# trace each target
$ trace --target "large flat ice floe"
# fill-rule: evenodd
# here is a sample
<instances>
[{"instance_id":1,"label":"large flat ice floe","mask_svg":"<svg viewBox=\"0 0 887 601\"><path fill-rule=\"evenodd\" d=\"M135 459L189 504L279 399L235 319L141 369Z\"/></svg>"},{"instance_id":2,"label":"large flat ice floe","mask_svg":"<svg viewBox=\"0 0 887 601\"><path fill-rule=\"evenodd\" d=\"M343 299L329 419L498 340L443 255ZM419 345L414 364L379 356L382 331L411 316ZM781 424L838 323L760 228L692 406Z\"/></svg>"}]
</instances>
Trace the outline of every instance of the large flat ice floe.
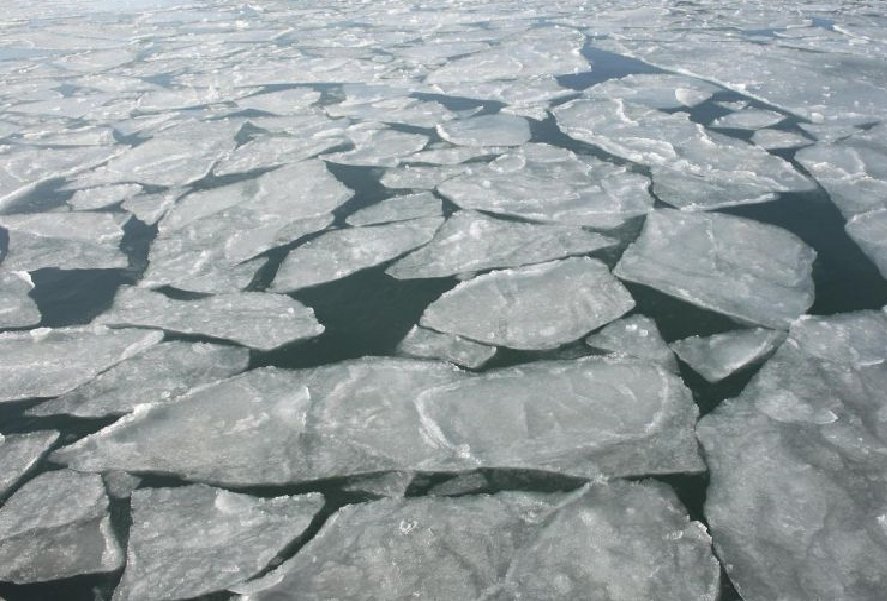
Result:
<instances>
[{"instance_id":1,"label":"large flat ice floe","mask_svg":"<svg viewBox=\"0 0 887 601\"><path fill-rule=\"evenodd\" d=\"M887 437L883 416L887 398L887 315L880 310L823 317L803 318L792 324L789 337L738 398L727 402L700 421L698 430L712 475L705 508L717 549L738 591L746 601L806 601L817 598L879 601L887 585L887 540L885 534L887 483L885 476Z\"/></svg>"},{"instance_id":2,"label":"large flat ice floe","mask_svg":"<svg viewBox=\"0 0 887 601\"><path fill-rule=\"evenodd\" d=\"M544 470L582 477L642 475L702 471L693 429L698 412L689 391L677 377L660 367L638 361L588 360L538 363L476 375L460 372L447 363L375 358L294 371L264 367L195 391L172 404L144 405L108 428L53 453L52 458L79 470L172 473L190 480L232 485L281 484L390 471L464 471L481 467Z\"/></svg>"},{"instance_id":3,"label":"large flat ice floe","mask_svg":"<svg viewBox=\"0 0 887 601\"><path fill-rule=\"evenodd\" d=\"M325 328L316 320L312 309L284 295L258 292L223 294L188 300L174 299L161 293L135 287L122 287L118 293L110 310L97 318L99 323L116 326L130 326L160 329L177 333L199 335L232 341L245 346L261 350L270 350L289 343L318 336Z\"/></svg>"},{"instance_id":4,"label":"large flat ice floe","mask_svg":"<svg viewBox=\"0 0 887 601\"><path fill-rule=\"evenodd\" d=\"M813 303L812 265L817 253L797 237L783 229L742 218L714 213L696 213L671 210L659 210L648 216L640 237L626 250L613 272L620 278L650 286L672 296L745 322L785 329L790 321L804 313Z\"/></svg>"},{"instance_id":5,"label":"large flat ice floe","mask_svg":"<svg viewBox=\"0 0 887 601\"><path fill-rule=\"evenodd\" d=\"M345 507L332 516L315 538L293 558L263 580L251 584L250 601L400 599L473 599L569 601L577 599L656 599L662 601L712 601L718 597L719 567L711 552L709 538L701 524L691 521L673 493L663 485L614 482L587 487L575 492L555 494L505 493L489 496L453 498L437 497L379 501ZM590 596L596 591L607 591L611 594Z\"/></svg>"},{"instance_id":6,"label":"large flat ice floe","mask_svg":"<svg viewBox=\"0 0 887 601\"><path fill-rule=\"evenodd\" d=\"M551 349L580 338L585 334L621 316L634 307L634 299L602 262L586 257L577 257L525 267L492 272L461 283L428 306L422 316L420 324L442 332L458 335L487 344L527 350Z\"/></svg>"},{"instance_id":7,"label":"large flat ice floe","mask_svg":"<svg viewBox=\"0 0 887 601\"><path fill-rule=\"evenodd\" d=\"M61 470L45 473L28 482L0 507L0 581L29 583L60 579L78 575L112 572L123 566L123 554L113 534L108 511L108 499L100 476Z\"/></svg>"},{"instance_id":8,"label":"large flat ice floe","mask_svg":"<svg viewBox=\"0 0 887 601\"><path fill-rule=\"evenodd\" d=\"M192 486L136 490L132 496L132 523L127 550L127 567L113 597L113 601L174 601L193 598L239 585L268 566L274 556L303 533L324 503L321 494L259 498L202 485Z\"/></svg>"},{"instance_id":9,"label":"large flat ice floe","mask_svg":"<svg viewBox=\"0 0 887 601\"><path fill-rule=\"evenodd\" d=\"M38 431L33 433L0 435L0 465L3 465L3 469L0 473L0 500L6 497L7 493L36 465L41 458L58 439L59 433L55 431Z\"/></svg>"}]
</instances>

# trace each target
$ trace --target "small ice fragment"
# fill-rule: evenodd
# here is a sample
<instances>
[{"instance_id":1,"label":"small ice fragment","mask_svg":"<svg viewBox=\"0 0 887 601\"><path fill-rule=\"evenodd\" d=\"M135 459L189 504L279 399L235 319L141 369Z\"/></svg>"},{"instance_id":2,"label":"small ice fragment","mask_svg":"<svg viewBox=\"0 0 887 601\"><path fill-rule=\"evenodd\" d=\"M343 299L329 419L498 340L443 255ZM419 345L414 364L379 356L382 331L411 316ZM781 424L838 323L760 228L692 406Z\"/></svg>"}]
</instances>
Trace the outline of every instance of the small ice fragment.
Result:
<instances>
[{"instance_id":1,"label":"small ice fragment","mask_svg":"<svg viewBox=\"0 0 887 601\"><path fill-rule=\"evenodd\" d=\"M673 353L661 335L655 321L643 315L633 315L613 322L603 327L601 331L588 337L585 341L588 346L613 353L644 359L662 365L671 371L677 371L677 363Z\"/></svg>"},{"instance_id":2,"label":"small ice fragment","mask_svg":"<svg viewBox=\"0 0 887 601\"><path fill-rule=\"evenodd\" d=\"M767 356L785 340L785 332L756 328L757 329L732 331L707 337L694 336L672 343L671 347L681 360L710 382L718 382L733 373Z\"/></svg>"},{"instance_id":3,"label":"small ice fragment","mask_svg":"<svg viewBox=\"0 0 887 601\"><path fill-rule=\"evenodd\" d=\"M421 326L414 326L398 346L398 351L404 355L428 358L438 358L467 368L479 368L491 358L496 352L495 347L485 345L453 335L437 332Z\"/></svg>"}]
</instances>

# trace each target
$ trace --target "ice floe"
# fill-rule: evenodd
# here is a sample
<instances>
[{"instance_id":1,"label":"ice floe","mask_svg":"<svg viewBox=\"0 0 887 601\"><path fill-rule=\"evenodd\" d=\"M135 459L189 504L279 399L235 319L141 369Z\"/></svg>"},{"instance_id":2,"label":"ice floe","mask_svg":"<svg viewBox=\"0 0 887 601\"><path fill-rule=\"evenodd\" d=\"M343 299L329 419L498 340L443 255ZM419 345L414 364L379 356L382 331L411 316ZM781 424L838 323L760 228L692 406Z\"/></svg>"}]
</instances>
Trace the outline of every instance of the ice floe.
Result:
<instances>
[{"instance_id":1,"label":"ice floe","mask_svg":"<svg viewBox=\"0 0 887 601\"><path fill-rule=\"evenodd\" d=\"M605 326L598 332L588 337L585 341L588 346L601 350L630 357L635 357L660 364L672 371L677 371L677 363L672 351L663 339L655 322L651 319L643 315L634 315L612 322Z\"/></svg>"},{"instance_id":2,"label":"ice floe","mask_svg":"<svg viewBox=\"0 0 887 601\"><path fill-rule=\"evenodd\" d=\"M528 142L531 136L529 124L525 118L509 115L496 114L471 117L466 119L450 121L438 126L437 130L442 138L456 145L473 147L484 146L520 146Z\"/></svg>"},{"instance_id":3,"label":"ice floe","mask_svg":"<svg viewBox=\"0 0 887 601\"><path fill-rule=\"evenodd\" d=\"M59 438L59 433L55 431L38 431L24 434L0 434L0 462L3 466L3 470L0 474L0 500L6 497L7 493L33 468Z\"/></svg>"},{"instance_id":4,"label":"ice floe","mask_svg":"<svg viewBox=\"0 0 887 601\"><path fill-rule=\"evenodd\" d=\"M29 296L29 292L33 289L34 285L28 273L23 271L8 271L0 267L0 329L9 328L16 328L32 326L39 324L41 320L41 314L35 301Z\"/></svg>"},{"instance_id":5,"label":"ice floe","mask_svg":"<svg viewBox=\"0 0 887 601\"><path fill-rule=\"evenodd\" d=\"M673 342L671 347L681 360L710 382L718 382L735 372L768 356L785 340L786 335L783 331L755 328L755 329L731 331L706 337L694 336Z\"/></svg>"},{"instance_id":6,"label":"ice floe","mask_svg":"<svg viewBox=\"0 0 887 601\"><path fill-rule=\"evenodd\" d=\"M441 200L429 192L401 195L386 199L378 203L359 210L349 215L346 221L349 225L356 226L372 225L430 217L437 217L442 216Z\"/></svg>"},{"instance_id":7,"label":"ice floe","mask_svg":"<svg viewBox=\"0 0 887 601\"><path fill-rule=\"evenodd\" d=\"M421 326L414 326L398 346L398 351L405 355L418 357L442 359L461 366L471 368L479 368L491 358L496 352L496 348L454 335L441 333Z\"/></svg>"},{"instance_id":8,"label":"ice floe","mask_svg":"<svg viewBox=\"0 0 887 601\"><path fill-rule=\"evenodd\" d=\"M785 115L768 110L748 109L737 111L718 118L711 122L710 127L721 128L749 130L758 130L775 125L786 118Z\"/></svg>"}]
</instances>

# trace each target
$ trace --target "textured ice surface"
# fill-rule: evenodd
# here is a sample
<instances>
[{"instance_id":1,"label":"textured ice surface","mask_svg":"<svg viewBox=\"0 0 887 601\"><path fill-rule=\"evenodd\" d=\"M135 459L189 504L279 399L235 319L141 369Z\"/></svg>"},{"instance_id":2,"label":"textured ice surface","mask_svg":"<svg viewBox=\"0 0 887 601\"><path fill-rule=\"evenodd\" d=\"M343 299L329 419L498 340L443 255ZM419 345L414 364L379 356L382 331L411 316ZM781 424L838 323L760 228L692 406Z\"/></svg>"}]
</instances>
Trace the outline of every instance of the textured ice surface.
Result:
<instances>
[{"instance_id":1,"label":"textured ice surface","mask_svg":"<svg viewBox=\"0 0 887 601\"><path fill-rule=\"evenodd\" d=\"M387 270L388 274L398 279L444 277L499 267L514 267L557 259L572 255L586 254L617 243L615 239L574 226L524 223L497 219L472 211L458 211L451 216L436 233L430 243L399 260Z\"/></svg>"},{"instance_id":2,"label":"textured ice surface","mask_svg":"<svg viewBox=\"0 0 887 601\"><path fill-rule=\"evenodd\" d=\"M776 149L793 148L807 146L813 144L812 140L797 133L790 132L771 129L761 129L754 132L752 140L755 144L769 150Z\"/></svg>"},{"instance_id":3,"label":"textured ice surface","mask_svg":"<svg viewBox=\"0 0 887 601\"><path fill-rule=\"evenodd\" d=\"M809 190L814 185L785 161L748 142L706 131L704 127L691 121L687 113L667 113L646 107L616 100L600 99L589 100L581 99L560 106L553 111L561 128L571 137L596 145L613 154L650 167L653 179L653 190L660 199L676 207L689 209L710 208L757 202L773 198L779 192Z\"/></svg>"},{"instance_id":4,"label":"textured ice surface","mask_svg":"<svg viewBox=\"0 0 887 601\"><path fill-rule=\"evenodd\" d=\"M702 103L719 91L719 87L705 81L681 75L665 73L658 74L632 74L625 77L610 79L589 88L583 92L584 96L591 99L619 99L623 101L663 110L684 108Z\"/></svg>"},{"instance_id":5,"label":"textured ice surface","mask_svg":"<svg viewBox=\"0 0 887 601\"><path fill-rule=\"evenodd\" d=\"M624 253L613 272L620 278L650 286L677 298L735 318L741 321L786 329L788 322L804 313L813 301L812 265L816 253L796 236L780 228L733 216L710 213L694 213L671 210L658 210L648 216L640 237Z\"/></svg>"},{"instance_id":6,"label":"textured ice surface","mask_svg":"<svg viewBox=\"0 0 887 601\"><path fill-rule=\"evenodd\" d=\"M162 337L161 333L129 329L112 330L102 327L87 326L55 329L47 328L22 332L8 332L0 335L0 357L4 357L0 365L0 402L27 398L56 396L69 391L89 381L99 373L137 353L158 343Z\"/></svg>"},{"instance_id":7,"label":"textured ice surface","mask_svg":"<svg viewBox=\"0 0 887 601\"><path fill-rule=\"evenodd\" d=\"M272 286L275 291L291 291L338 279L358 271L390 260L428 242L443 221L443 217L431 217L383 225L333 230L323 234L292 250L280 266Z\"/></svg>"},{"instance_id":8,"label":"textured ice surface","mask_svg":"<svg viewBox=\"0 0 887 601\"><path fill-rule=\"evenodd\" d=\"M876 265L883 276L887 279L887 209L881 209L858 215L849 220L845 228L850 237L858 244L863 251Z\"/></svg>"},{"instance_id":9,"label":"textured ice surface","mask_svg":"<svg viewBox=\"0 0 887 601\"><path fill-rule=\"evenodd\" d=\"M123 555L112 532L108 511L108 499L100 476L62 470L44 473L25 484L0 509L0 581L27 583L59 579L77 575L110 572L119 569L123 563Z\"/></svg>"},{"instance_id":10,"label":"textured ice surface","mask_svg":"<svg viewBox=\"0 0 887 601\"><path fill-rule=\"evenodd\" d=\"M371 225L429 217L438 217L442 215L441 201L431 193L408 194L389 198L351 214L346 220L348 224L355 226Z\"/></svg>"},{"instance_id":11,"label":"textured ice surface","mask_svg":"<svg viewBox=\"0 0 887 601\"><path fill-rule=\"evenodd\" d=\"M67 414L83 417L98 417L128 413L138 404L173 402L193 388L226 378L244 370L247 366L249 359L248 351L241 347L172 341L159 344L112 367L85 384L57 398L38 405L29 411L29 415L44 415Z\"/></svg>"},{"instance_id":12,"label":"textured ice surface","mask_svg":"<svg viewBox=\"0 0 887 601\"><path fill-rule=\"evenodd\" d=\"M519 146L529 141L531 136L528 121L521 117L509 115L496 114L473 117L461 120L451 121L438 126L437 131L443 139L460 146Z\"/></svg>"},{"instance_id":13,"label":"textured ice surface","mask_svg":"<svg viewBox=\"0 0 887 601\"><path fill-rule=\"evenodd\" d=\"M285 483L391 471L463 471L483 467L547 470L588 477L604 474L617 476L700 471L702 467L692 429L698 415L690 393L678 378L658 366L637 362L593 360L541 363L473 375L456 371L450 364L399 359L371 358L304 370L258 369L195 391L175 403L141 407L115 424L53 454L53 459L80 470L176 473L190 480L239 485Z\"/></svg>"},{"instance_id":14,"label":"textured ice surface","mask_svg":"<svg viewBox=\"0 0 887 601\"><path fill-rule=\"evenodd\" d=\"M580 338L584 334L620 317L634 306L634 301L626 290L601 262L585 257L567 259L525 267L491 272L462 283L433 302L422 315L420 324L439 331L462 336L487 344L522 349L551 349Z\"/></svg>"},{"instance_id":15,"label":"textured ice surface","mask_svg":"<svg viewBox=\"0 0 887 601\"><path fill-rule=\"evenodd\" d=\"M320 335L325 329L315 318L313 310L284 295L256 292L222 294L189 300L174 299L157 292L135 287L123 287L119 291L110 310L98 318L98 322L115 326L131 326L163 329L177 333L203 335L230 341L260 350L269 350L286 344Z\"/></svg>"},{"instance_id":16,"label":"textured ice surface","mask_svg":"<svg viewBox=\"0 0 887 601\"><path fill-rule=\"evenodd\" d=\"M361 126L355 126L346 131L346 135L350 138L355 147L353 150L325 155L325 159L332 162L360 166L395 166L401 158L411 155L422 150L429 140L426 136L381 128L372 124Z\"/></svg>"},{"instance_id":17,"label":"textured ice surface","mask_svg":"<svg viewBox=\"0 0 887 601\"><path fill-rule=\"evenodd\" d=\"M127 568L114 594L113 601L171 601L191 598L228 588L241 583L265 568L278 552L301 535L324 504L321 494L259 498L202 485L192 485L178 488L141 489L132 494L132 523L127 550Z\"/></svg>"},{"instance_id":18,"label":"textured ice surface","mask_svg":"<svg viewBox=\"0 0 887 601\"><path fill-rule=\"evenodd\" d=\"M213 166L213 173L218 176L245 173L253 170L272 168L285 164L304 160L341 145L347 142L347 137L334 135L340 130L313 133L309 131L303 132L302 137L284 137L280 136L256 138L240 146Z\"/></svg>"},{"instance_id":19,"label":"textured ice surface","mask_svg":"<svg viewBox=\"0 0 887 601\"><path fill-rule=\"evenodd\" d=\"M587 225L603 227L617 227L630 217L644 214L652 208L653 200L649 193L649 180L641 175L629 172L624 168L589 157L580 157L570 151L543 144L528 144L505 155L489 164L481 164L467 168L463 174L449 178L438 184L438 191L461 207L517 216L529 219L566 222L575 225Z\"/></svg>"},{"instance_id":20,"label":"textured ice surface","mask_svg":"<svg viewBox=\"0 0 887 601\"><path fill-rule=\"evenodd\" d=\"M673 493L663 485L616 483L589 486L573 493L548 494L514 493L458 498L435 497L378 501L345 507L332 516L317 536L293 558L263 580L264 589L248 597L249 601L397 599L534 599L547 601L584 599L605 600L614 599L686 601L713 601L717 596L720 569L710 550L710 540L701 524L691 521Z\"/></svg>"},{"instance_id":21,"label":"textured ice surface","mask_svg":"<svg viewBox=\"0 0 887 601\"><path fill-rule=\"evenodd\" d=\"M491 358L496 352L495 347L485 345L453 335L441 333L421 326L414 326L398 346L398 352L410 356L441 359L462 366L470 368L479 368Z\"/></svg>"},{"instance_id":22,"label":"textured ice surface","mask_svg":"<svg viewBox=\"0 0 887 601\"><path fill-rule=\"evenodd\" d=\"M711 127L750 130L755 130L765 128L776 124L785 119L785 115L768 110L744 109L715 119L710 125Z\"/></svg>"},{"instance_id":23,"label":"textured ice surface","mask_svg":"<svg viewBox=\"0 0 887 601\"><path fill-rule=\"evenodd\" d=\"M6 497L7 493L29 472L56 441L60 434L55 431L39 431L25 434L0 434L0 465L4 466L0 474L0 500Z\"/></svg>"},{"instance_id":24,"label":"textured ice surface","mask_svg":"<svg viewBox=\"0 0 887 601\"><path fill-rule=\"evenodd\" d=\"M34 300L28 295L34 286L32 281L27 272L8 271L0 267L0 329L32 326L41 323L41 314Z\"/></svg>"},{"instance_id":25,"label":"textured ice surface","mask_svg":"<svg viewBox=\"0 0 887 601\"><path fill-rule=\"evenodd\" d=\"M77 190L67 202L73 208L77 210L93 210L105 208L125 200L137 194L142 190L142 186L135 184L118 184Z\"/></svg>"},{"instance_id":26,"label":"textured ice surface","mask_svg":"<svg viewBox=\"0 0 887 601\"><path fill-rule=\"evenodd\" d=\"M127 258L119 248L124 234L122 227L130 217L124 214L75 212L77 213L43 213L0 216L0 226L8 230L9 242L8 253L3 263L4 268L10 270L33 271L47 267L55 267L61 269L91 269L127 267Z\"/></svg>"},{"instance_id":27,"label":"textured ice surface","mask_svg":"<svg viewBox=\"0 0 887 601\"><path fill-rule=\"evenodd\" d=\"M598 332L585 339L586 344L594 348L629 357L635 357L660 364L672 371L677 371L677 363L673 353L661 335L655 321L643 315L633 315L613 322L605 326Z\"/></svg>"},{"instance_id":28,"label":"textured ice surface","mask_svg":"<svg viewBox=\"0 0 887 601\"><path fill-rule=\"evenodd\" d=\"M745 367L765 357L785 340L785 332L760 328L733 331L706 337L693 336L672 343L671 347L681 360L710 382L716 382Z\"/></svg>"},{"instance_id":29,"label":"textured ice surface","mask_svg":"<svg viewBox=\"0 0 887 601\"><path fill-rule=\"evenodd\" d=\"M887 583L887 542L884 529L887 486L884 475L887 434L883 417L887 396L887 314L870 311L833 316L803 318L792 325L788 339L737 399L728 401L700 421L699 433L712 475L705 509L720 556L738 591L746 601L833 599L876 601L882 599Z\"/></svg>"}]
</instances>

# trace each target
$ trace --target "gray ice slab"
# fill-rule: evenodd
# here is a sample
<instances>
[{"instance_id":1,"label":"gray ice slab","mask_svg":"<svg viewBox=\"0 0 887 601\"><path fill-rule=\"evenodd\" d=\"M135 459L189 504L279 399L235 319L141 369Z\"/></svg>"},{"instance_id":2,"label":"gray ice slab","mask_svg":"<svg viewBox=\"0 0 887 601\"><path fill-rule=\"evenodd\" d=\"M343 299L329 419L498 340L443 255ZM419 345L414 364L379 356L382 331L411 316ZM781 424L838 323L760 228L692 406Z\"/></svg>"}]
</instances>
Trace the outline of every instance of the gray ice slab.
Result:
<instances>
[{"instance_id":1,"label":"gray ice slab","mask_svg":"<svg viewBox=\"0 0 887 601\"><path fill-rule=\"evenodd\" d=\"M131 326L161 329L179 333L201 335L227 340L259 350L270 350L293 342L319 336L325 328L316 320L312 309L284 295L259 292L245 292L216 295L189 300L172 299L161 293L135 287L123 287L118 292L111 309L96 320L100 323L116 326Z\"/></svg>"},{"instance_id":2,"label":"gray ice slab","mask_svg":"<svg viewBox=\"0 0 887 601\"><path fill-rule=\"evenodd\" d=\"M141 194L128 198L121 203L121 208L131 213L139 220L148 225L153 225L158 222L183 194L180 190L173 189L173 190L166 192L150 194Z\"/></svg>"},{"instance_id":3,"label":"gray ice slab","mask_svg":"<svg viewBox=\"0 0 887 601\"><path fill-rule=\"evenodd\" d=\"M431 217L389 224L334 230L325 233L293 249L283 261L272 284L272 289L281 292L290 291L336 280L361 270L387 262L428 242L443 222L443 217Z\"/></svg>"},{"instance_id":4,"label":"gray ice slab","mask_svg":"<svg viewBox=\"0 0 887 601\"><path fill-rule=\"evenodd\" d=\"M378 497L404 497L415 476L412 472L404 472L396 471L392 472L353 477L348 479L347 483L342 487L345 492L354 492L374 495Z\"/></svg>"},{"instance_id":5,"label":"gray ice slab","mask_svg":"<svg viewBox=\"0 0 887 601\"><path fill-rule=\"evenodd\" d=\"M127 567L113 597L113 601L173 601L192 598L227 589L240 584L266 567L275 556L304 532L325 501L319 493L269 498L259 498L201 485L174 488L141 489L132 494L132 522L127 551Z\"/></svg>"},{"instance_id":6,"label":"gray ice slab","mask_svg":"<svg viewBox=\"0 0 887 601\"><path fill-rule=\"evenodd\" d=\"M749 130L758 130L775 125L787 117L784 115L770 110L746 109L725 115L714 120L709 127Z\"/></svg>"},{"instance_id":7,"label":"gray ice slab","mask_svg":"<svg viewBox=\"0 0 887 601\"><path fill-rule=\"evenodd\" d=\"M108 369L89 382L57 398L43 403L29 410L28 415L47 415L66 414L81 417L100 417L130 413L138 404L174 402L193 388L232 376L246 369L249 359L248 350L241 347L172 341L159 344Z\"/></svg>"},{"instance_id":8,"label":"gray ice slab","mask_svg":"<svg viewBox=\"0 0 887 601\"><path fill-rule=\"evenodd\" d=\"M675 297L744 322L785 329L790 321L804 313L813 303L812 265L817 253L792 234L777 227L738 217L713 213L697 213L663 209L649 215L639 238L626 251L613 271L617 277L649 286Z\"/></svg>"},{"instance_id":9,"label":"gray ice slab","mask_svg":"<svg viewBox=\"0 0 887 601\"><path fill-rule=\"evenodd\" d=\"M472 211L458 211L452 215L437 232L430 243L399 260L385 272L397 279L446 277L500 267L514 267L593 252L618 243L615 239L576 226L549 224L533 224L497 219Z\"/></svg>"},{"instance_id":10,"label":"gray ice slab","mask_svg":"<svg viewBox=\"0 0 887 601\"><path fill-rule=\"evenodd\" d=\"M880 601L887 584L887 541L885 531L887 431L883 417L887 399L887 316L882 310L802 319L792 324L789 337L738 398L726 402L701 420L698 430L712 475L705 510L717 550L733 583L746 601L833 599Z\"/></svg>"},{"instance_id":11,"label":"gray ice slab","mask_svg":"<svg viewBox=\"0 0 887 601\"><path fill-rule=\"evenodd\" d=\"M519 146L528 142L531 137L529 122L524 118L511 115L495 114L472 117L465 119L450 121L437 126L437 131L442 138L456 145L473 147L480 146Z\"/></svg>"},{"instance_id":12,"label":"gray ice slab","mask_svg":"<svg viewBox=\"0 0 887 601\"><path fill-rule=\"evenodd\" d=\"M348 139L340 133L344 127L326 124L327 130L315 126L298 137L284 137L280 136L256 138L240 146L213 166L213 173L218 176L244 173L257 169L265 169L308 159L326 151L347 143Z\"/></svg>"},{"instance_id":13,"label":"gray ice slab","mask_svg":"<svg viewBox=\"0 0 887 601\"><path fill-rule=\"evenodd\" d=\"M353 226L364 226L431 217L440 217L442 213L441 201L428 191L420 193L395 196L360 210L348 216L346 222Z\"/></svg>"},{"instance_id":14,"label":"gray ice slab","mask_svg":"<svg viewBox=\"0 0 887 601\"><path fill-rule=\"evenodd\" d=\"M613 322L605 326L598 332L585 339L586 344L594 348L625 356L638 358L662 365L671 371L677 371L677 363L672 351L662 337L655 321L648 317L641 315L633 315Z\"/></svg>"},{"instance_id":15,"label":"gray ice slab","mask_svg":"<svg viewBox=\"0 0 887 601\"><path fill-rule=\"evenodd\" d=\"M351 150L324 155L325 159L331 162L359 166L396 166L403 157L409 156L424 149L428 141L427 137L423 135L402 132L369 124L365 126L355 126L346 131L346 135L350 138L355 148Z\"/></svg>"},{"instance_id":16,"label":"gray ice slab","mask_svg":"<svg viewBox=\"0 0 887 601\"><path fill-rule=\"evenodd\" d=\"M672 343L671 347L681 360L710 382L717 382L737 371L764 358L775 350L785 340L786 332L758 328L754 329L733 331L706 337L693 336Z\"/></svg>"},{"instance_id":17,"label":"gray ice slab","mask_svg":"<svg viewBox=\"0 0 887 601\"><path fill-rule=\"evenodd\" d=\"M0 266L0 329L9 328L18 328L32 326L39 324L42 318L36 302L29 296L29 292L35 287L27 271L8 271Z\"/></svg>"},{"instance_id":18,"label":"gray ice slab","mask_svg":"<svg viewBox=\"0 0 887 601\"><path fill-rule=\"evenodd\" d=\"M421 325L443 332L461 336L486 344L529 350L551 349L578 339L590 331L618 318L634 307L634 301L628 292L600 261L584 257L492 272L461 283L432 303L421 316Z\"/></svg>"},{"instance_id":19,"label":"gray ice slab","mask_svg":"<svg viewBox=\"0 0 887 601\"><path fill-rule=\"evenodd\" d=\"M650 183L646 177L615 165L587 156L580 157L570 151L545 144L526 145L502 156L491 163L463 166L464 173L445 179L438 184L438 191L463 209L473 209L543 221L553 221L609 228L619 227L629 218L644 214L653 208L653 200L648 191Z\"/></svg>"},{"instance_id":20,"label":"gray ice slab","mask_svg":"<svg viewBox=\"0 0 887 601\"><path fill-rule=\"evenodd\" d=\"M122 470L137 473L173 473L189 480L235 485L282 484L393 471L465 471L482 467L545 470L583 477L620 476L692 472L703 470L693 430L698 412L689 391L677 377L658 366L644 363L595 359L534 364L475 375L457 371L447 363L381 358L366 359L295 371L263 367L193 392L173 404L145 405L103 430L53 453L52 458L75 469L89 471Z\"/></svg>"},{"instance_id":21,"label":"gray ice slab","mask_svg":"<svg viewBox=\"0 0 887 601\"><path fill-rule=\"evenodd\" d=\"M44 328L22 332L9 332L0 334L0 355L3 359L0 369L0 402L39 397L51 397L63 394L91 380L102 371L158 343L162 337L161 333L130 329L111 330L100 325L54 329Z\"/></svg>"},{"instance_id":22,"label":"gray ice slab","mask_svg":"<svg viewBox=\"0 0 887 601\"><path fill-rule=\"evenodd\" d=\"M490 484L486 476L479 472L470 472L465 474L459 474L452 478L440 484L434 486L428 491L428 495L433 496L457 496L469 494L477 494L488 488Z\"/></svg>"},{"instance_id":23,"label":"gray ice slab","mask_svg":"<svg viewBox=\"0 0 887 601\"><path fill-rule=\"evenodd\" d=\"M23 584L66 578L79 575L113 572L123 566L123 554L113 534L108 513L108 499L100 476L63 470L44 473L24 485L0 509L0 580Z\"/></svg>"},{"instance_id":24,"label":"gray ice slab","mask_svg":"<svg viewBox=\"0 0 887 601\"><path fill-rule=\"evenodd\" d=\"M887 209L881 209L858 215L849 220L845 227L848 234L859 246L863 251L875 264L883 275L887 279Z\"/></svg>"},{"instance_id":25,"label":"gray ice slab","mask_svg":"<svg viewBox=\"0 0 887 601\"><path fill-rule=\"evenodd\" d=\"M247 596L250 601L338 599L344 601L367 599L480 599L565 601L579 599L617 599L677 601L712 601L718 596L719 566L710 549L710 540L703 525L692 521L674 494L664 485L614 482L586 487L574 493L545 494L508 492L495 495L453 498L435 497L378 501L341 508L302 551L253 587L256 592Z\"/></svg>"},{"instance_id":26,"label":"gray ice slab","mask_svg":"<svg viewBox=\"0 0 887 601\"><path fill-rule=\"evenodd\" d=\"M59 438L59 433L55 431L38 431L33 433L0 435L0 465L4 466L0 474L0 499L5 498L7 494L39 461Z\"/></svg>"},{"instance_id":27,"label":"gray ice slab","mask_svg":"<svg viewBox=\"0 0 887 601\"><path fill-rule=\"evenodd\" d=\"M106 208L116 204L138 194L143 189L141 185L135 184L116 184L114 185L102 186L77 190L66 203L76 210L94 210Z\"/></svg>"},{"instance_id":28,"label":"gray ice slab","mask_svg":"<svg viewBox=\"0 0 887 601\"><path fill-rule=\"evenodd\" d=\"M441 359L467 368L478 368L492 358L496 351L495 347L481 344L458 336L442 333L417 325L412 328L398 346L398 350L401 354L417 357Z\"/></svg>"}]
</instances>

